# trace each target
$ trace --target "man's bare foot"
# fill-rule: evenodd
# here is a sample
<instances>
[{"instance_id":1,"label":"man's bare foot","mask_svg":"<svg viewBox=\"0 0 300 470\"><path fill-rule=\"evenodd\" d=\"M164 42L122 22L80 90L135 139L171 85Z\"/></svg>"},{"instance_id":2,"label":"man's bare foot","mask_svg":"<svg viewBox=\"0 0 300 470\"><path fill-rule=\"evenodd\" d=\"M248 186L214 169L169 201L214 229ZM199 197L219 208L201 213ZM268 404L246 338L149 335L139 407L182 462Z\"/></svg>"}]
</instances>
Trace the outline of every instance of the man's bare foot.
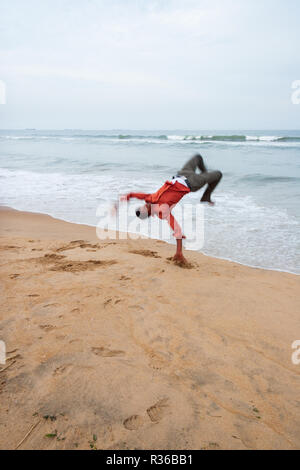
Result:
<instances>
[{"instance_id":1,"label":"man's bare foot","mask_svg":"<svg viewBox=\"0 0 300 470\"><path fill-rule=\"evenodd\" d=\"M202 203L206 203L211 206L214 206L215 204L215 202L213 201L203 200L199 201Z\"/></svg>"}]
</instances>

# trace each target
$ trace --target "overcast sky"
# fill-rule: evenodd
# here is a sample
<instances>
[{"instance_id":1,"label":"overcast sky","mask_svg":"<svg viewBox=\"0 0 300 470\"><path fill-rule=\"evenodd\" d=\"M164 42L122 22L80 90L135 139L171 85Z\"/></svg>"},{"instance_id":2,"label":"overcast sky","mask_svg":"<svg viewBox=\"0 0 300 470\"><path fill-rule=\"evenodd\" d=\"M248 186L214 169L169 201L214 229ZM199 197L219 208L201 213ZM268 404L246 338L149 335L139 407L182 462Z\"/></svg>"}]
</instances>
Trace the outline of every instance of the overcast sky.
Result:
<instances>
[{"instance_id":1,"label":"overcast sky","mask_svg":"<svg viewBox=\"0 0 300 470\"><path fill-rule=\"evenodd\" d=\"M0 0L0 79L6 83L6 105L0 105L0 128L18 128L149 129L300 129L300 107L291 103L292 82L300 79L300 0L53 0Z\"/></svg>"}]
</instances>

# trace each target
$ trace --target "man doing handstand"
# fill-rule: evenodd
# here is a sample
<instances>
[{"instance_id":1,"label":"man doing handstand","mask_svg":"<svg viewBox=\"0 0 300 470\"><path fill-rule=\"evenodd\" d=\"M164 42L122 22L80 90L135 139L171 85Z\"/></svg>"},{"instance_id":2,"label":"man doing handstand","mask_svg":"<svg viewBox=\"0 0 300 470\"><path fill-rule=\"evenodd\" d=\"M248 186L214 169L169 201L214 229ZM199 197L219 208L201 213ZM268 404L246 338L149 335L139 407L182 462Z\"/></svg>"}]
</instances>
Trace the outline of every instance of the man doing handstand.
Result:
<instances>
[{"instance_id":1,"label":"man doing handstand","mask_svg":"<svg viewBox=\"0 0 300 470\"><path fill-rule=\"evenodd\" d=\"M172 210L179 201L187 194L191 192L196 192L206 185L207 187L200 201L200 202L215 205L211 200L211 195L214 190L222 178L222 173L219 171L207 171L202 156L198 154L191 158L171 181L166 181L164 185L155 193L150 194L140 193L130 193L122 197L121 200L129 201L132 198L144 200L145 204L136 210L136 215L141 219L145 219L151 216L156 216L162 219L167 220L174 233L177 243L176 255L172 258L176 263L187 264L182 252L182 239L186 238L182 233L181 228L172 214ZM200 173L196 172L200 169Z\"/></svg>"}]
</instances>

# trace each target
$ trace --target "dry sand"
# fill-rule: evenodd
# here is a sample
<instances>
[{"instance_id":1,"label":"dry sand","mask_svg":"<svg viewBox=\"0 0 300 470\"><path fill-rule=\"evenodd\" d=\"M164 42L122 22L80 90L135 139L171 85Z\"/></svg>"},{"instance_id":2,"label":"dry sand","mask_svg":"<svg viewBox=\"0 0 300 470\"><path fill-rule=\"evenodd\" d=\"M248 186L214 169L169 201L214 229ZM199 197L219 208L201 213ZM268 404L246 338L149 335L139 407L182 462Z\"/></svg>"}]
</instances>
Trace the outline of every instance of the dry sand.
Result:
<instances>
[{"instance_id":1,"label":"dry sand","mask_svg":"<svg viewBox=\"0 0 300 470\"><path fill-rule=\"evenodd\" d=\"M174 247L152 240L120 241L96 239L95 228L58 221L48 216L1 209L0 213L1 291L0 338L5 341L9 352L6 366L0 366L0 449L14 449L26 437L20 449L83 449L92 447L106 449L300 449L300 366L293 365L291 344L300 337L299 276L255 269L189 252L186 257L194 264L193 269L183 269L166 260L173 254Z\"/></svg>"}]
</instances>

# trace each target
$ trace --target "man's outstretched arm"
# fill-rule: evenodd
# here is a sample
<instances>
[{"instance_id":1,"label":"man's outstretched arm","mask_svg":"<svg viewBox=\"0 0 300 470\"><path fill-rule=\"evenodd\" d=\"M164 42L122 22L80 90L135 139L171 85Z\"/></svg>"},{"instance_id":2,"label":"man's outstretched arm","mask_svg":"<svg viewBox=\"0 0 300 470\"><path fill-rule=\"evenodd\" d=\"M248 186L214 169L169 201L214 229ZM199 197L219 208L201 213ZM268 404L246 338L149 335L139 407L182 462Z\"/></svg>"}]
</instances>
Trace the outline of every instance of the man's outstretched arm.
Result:
<instances>
[{"instance_id":1,"label":"man's outstretched arm","mask_svg":"<svg viewBox=\"0 0 300 470\"><path fill-rule=\"evenodd\" d=\"M181 227L180 226L175 218L171 212L167 218L167 220L170 226L173 231L174 236L177 240L180 239L185 238L182 233Z\"/></svg>"},{"instance_id":2,"label":"man's outstretched arm","mask_svg":"<svg viewBox=\"0 0 300 470\"><path fill-rule=\"evenodd\" d=\"M128 193L127 195L121 196L121 200L124 201L128 201L133 198L143 200L145 200L146 197L150 195L147 193Z\"/></svg>"}]
</instances>

